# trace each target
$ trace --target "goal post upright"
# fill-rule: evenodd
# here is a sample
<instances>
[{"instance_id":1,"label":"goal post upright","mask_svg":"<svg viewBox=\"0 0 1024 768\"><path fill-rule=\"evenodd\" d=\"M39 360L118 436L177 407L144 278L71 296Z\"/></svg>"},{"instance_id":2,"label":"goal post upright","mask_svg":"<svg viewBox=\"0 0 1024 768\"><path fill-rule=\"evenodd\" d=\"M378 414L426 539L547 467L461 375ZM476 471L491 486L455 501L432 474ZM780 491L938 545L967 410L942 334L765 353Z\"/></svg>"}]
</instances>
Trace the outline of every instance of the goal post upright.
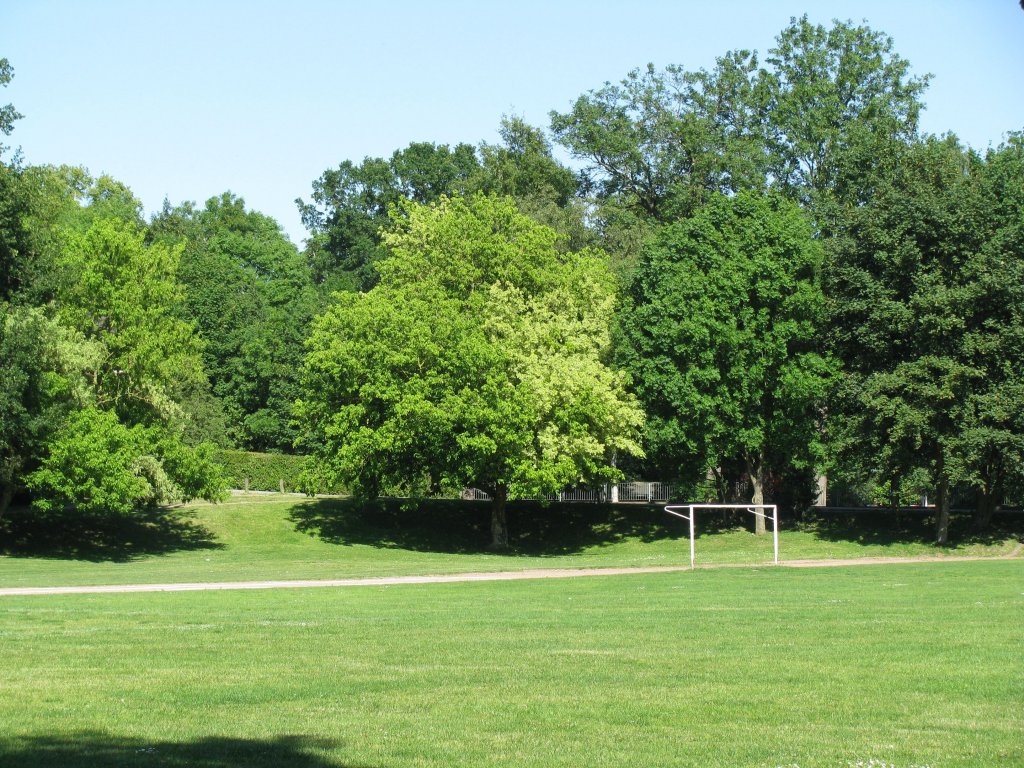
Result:
<instances>
[{"instance_id":1,"label":"goal post upright","mask_svg":"<svg viewBox=\"0 0 1024 768\"><path fill-rule=\"evenodd\" d=\"M771 512L770 518L773 526L773 548L774 564L779 564L779 533L778 510L777 505L771 504L712 504L667 505L663 508L665 512L688 521L690 544L690 566L692 570L695 566L695 513L697 509L742 509L764 519L769 519L767 512ZM687 510L689 514L681 514L683 509Z\"/></svg>"}]
</instances>

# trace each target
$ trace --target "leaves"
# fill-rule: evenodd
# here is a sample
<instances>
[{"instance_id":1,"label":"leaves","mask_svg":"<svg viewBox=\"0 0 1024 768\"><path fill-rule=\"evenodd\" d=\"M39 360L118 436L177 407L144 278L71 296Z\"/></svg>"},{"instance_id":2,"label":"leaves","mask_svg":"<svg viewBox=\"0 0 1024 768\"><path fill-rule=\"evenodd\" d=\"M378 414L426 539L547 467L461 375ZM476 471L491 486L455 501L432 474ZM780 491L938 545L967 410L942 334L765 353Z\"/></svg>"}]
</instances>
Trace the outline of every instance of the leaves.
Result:
<instances>
[{"instance_id":1,"label":"leaves","mask_svg":"<svg viewBox=\"0 0 1024 768\"><path fill-rule=\"evenodd\" d=\"M817 446L817 407L829 380L830 364L817 348L816 337L824 305L819 280L821 252L798 208L777 198L742 193L734 197L717 196L692 217L663 227L646 251L621 318L620 358L637 381L637 392L649 414L646 438L652 458L660 469L696 482L734 456L760 459L772 450L797 466L814 463Z\"/></svg>"},{"instance_id":2,"label":"leaves","mask_svg":"<svg viewBox=\"0 0 1024 768\"><path fill-rule=\"evenodd\" d=\"M306 365L306 395L299 407L322 461L345 483L373 494L385 487L421 492L474 485L487 489L508 488L512 497L558 490L568 484L612 475L607 462L611 451L639 452L635 436L642 414L625 391L625 378L606 367L610 341L608 323L614 299L612 279L596 253L564 253L557 248L557 234L519 214L513 200L479 195L466 200L444 198L430 206L410 205L385 239L390 255L379 263L380 284L364 295L342 295L314 325Z\"/></svg>"}]
</instances>

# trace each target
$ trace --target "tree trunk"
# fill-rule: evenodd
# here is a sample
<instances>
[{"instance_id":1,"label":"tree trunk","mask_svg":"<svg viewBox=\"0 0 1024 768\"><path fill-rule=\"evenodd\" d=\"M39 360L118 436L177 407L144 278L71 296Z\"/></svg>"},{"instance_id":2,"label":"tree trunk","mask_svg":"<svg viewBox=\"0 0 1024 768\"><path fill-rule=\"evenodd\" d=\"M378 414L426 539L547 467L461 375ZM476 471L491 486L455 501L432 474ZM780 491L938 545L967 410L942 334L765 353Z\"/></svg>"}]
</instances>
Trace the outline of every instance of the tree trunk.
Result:
<instances>
[{"instance_id":1,"label":"tree trunk","mask_svg":"<svg viewBox=\"0 0 1024 768\"><path fill-rule=\"evenodd\" d=\"M950 496L949 481L940 465L940 469L938 474L936 516L936 545L943 546L948 543L948 539L950 516Z\"/></svg>"},{"instance_id":2,"label":"tree trunk","mask_svg":"<svg viewBox=\"0 0 1024 768\"><path fill-rule=\"evenodd\" d=\"M764 463L762 455L752 461L748 459L747 463L749 475L753 490L752 503L756 505L764 504ZM764 510L760 509L756 509L755 522L755 535L763 535L766 533Z\"/></svg>"},{"instance_id":3,"label":"tree trunk","mask_svg":"<svg viewBox=\"0 0 1024 768\"><path fill-rule=\"evenodd\" d=\"M489 548L493 551L507 550L509 545L506 515L507 487L499 483L492 492L491 525L492 542Z\"/></svg>"},{"instance_id":4,"label":"tree trunk","mask_svg":"<svg viewBox=\"0 0 1024 768\"><path fill-rule=\"evenodd\" d=\"M996 506L996 502L997 494L988 488L985 488L979 495L972 523L974 530L979 532L987 530L990 525Z\"/></svg>"}]
</instances>

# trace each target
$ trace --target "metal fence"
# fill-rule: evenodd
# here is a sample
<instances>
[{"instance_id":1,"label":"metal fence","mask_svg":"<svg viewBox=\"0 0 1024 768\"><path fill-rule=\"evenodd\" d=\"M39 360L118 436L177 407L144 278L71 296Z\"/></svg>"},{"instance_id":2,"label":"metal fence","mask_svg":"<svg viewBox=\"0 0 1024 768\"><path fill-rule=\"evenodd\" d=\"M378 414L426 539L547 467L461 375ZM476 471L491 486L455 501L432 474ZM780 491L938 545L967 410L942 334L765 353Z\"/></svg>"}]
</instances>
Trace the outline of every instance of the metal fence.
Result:
<instances>
[{"instance_id":1,"label":"metal fence","mask_svg":"<svg viewBox=\"0 0 1024 768\"><path fill-rule=\"evenodd\" d=\"M644 481L631 481L593 487L582 486L566 489L555 495L527 497L523 500L568 502L575 503L603 503L607 502L658 503L682 499L677 494L680 489L676 484ZM465 500L488 501L491 497L480 489L468 488L463 491L461 498Z\"/></svg>"}]
</instances>

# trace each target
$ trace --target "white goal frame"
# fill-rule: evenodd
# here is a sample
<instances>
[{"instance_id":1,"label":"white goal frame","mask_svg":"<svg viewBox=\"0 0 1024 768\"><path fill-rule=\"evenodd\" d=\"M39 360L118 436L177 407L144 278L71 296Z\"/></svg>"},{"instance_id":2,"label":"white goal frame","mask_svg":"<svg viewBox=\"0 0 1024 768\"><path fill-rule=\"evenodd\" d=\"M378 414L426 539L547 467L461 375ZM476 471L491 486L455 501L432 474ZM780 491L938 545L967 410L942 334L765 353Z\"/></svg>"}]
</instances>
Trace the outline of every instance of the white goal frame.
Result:
<instances>
[{"instance_id":1,"label":"white goal frame","mask_svg":"<svg viewBox=\"0 0 1024 768\"><path fill-rule=\"evenodd\" d=\"M777 505L755 504L740 504L705 504L671 505L665 506L664 511L671 515L687 520L689 524L690 554L690 566L692 570L695 566L695 509L742 509L766 520L771 519L773 531L774 564L779 564L778 519ZM681 510L688 510L689 514L683 514ZM770 517L766 512L771 511Z\"/></svg>"}]
</instances>

